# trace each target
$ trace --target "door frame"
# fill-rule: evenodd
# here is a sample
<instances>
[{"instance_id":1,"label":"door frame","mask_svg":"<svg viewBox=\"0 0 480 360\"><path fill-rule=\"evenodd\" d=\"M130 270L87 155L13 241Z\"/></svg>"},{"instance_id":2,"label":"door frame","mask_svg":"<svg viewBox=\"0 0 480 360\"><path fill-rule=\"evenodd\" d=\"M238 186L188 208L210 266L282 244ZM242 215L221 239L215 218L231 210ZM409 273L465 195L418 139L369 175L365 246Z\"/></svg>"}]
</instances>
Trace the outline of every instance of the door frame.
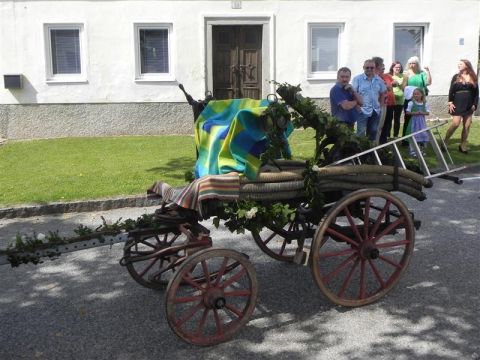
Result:
<instances>
[{"instance_id":1,"label":"door frame","mask_svg":"<svg viewBox=\"0 0 480 360\"><path fill-rule=\"evenodd\" d=\"M267 16L204 16L205 52L205 89L208 91L213 91L213 65L212 42L212 27L216 25L262 25L262 71L261 92L262 98L266 98L267 95L275 91L275 86L269 81L275 79L274 46L274 18L272 14Z\"/></svg>"}]
</instances>

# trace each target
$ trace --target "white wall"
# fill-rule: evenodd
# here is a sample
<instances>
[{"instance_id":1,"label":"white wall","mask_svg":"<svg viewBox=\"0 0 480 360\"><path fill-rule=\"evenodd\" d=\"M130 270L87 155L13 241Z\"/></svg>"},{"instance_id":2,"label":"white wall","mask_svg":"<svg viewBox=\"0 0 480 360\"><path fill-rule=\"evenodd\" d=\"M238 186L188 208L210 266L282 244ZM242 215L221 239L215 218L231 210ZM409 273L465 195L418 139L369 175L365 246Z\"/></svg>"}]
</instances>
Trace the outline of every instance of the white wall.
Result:
<instances>
[{"instance_id":1,"label":"white wall","mask_svg":"<svg viewBox=\"0 0 480 360\"><path fill-rule=\"evenodd\" d=\"M269 16L272 24L274 44L270 44L274 58L270 60L275 79L280 82L301 83L305 95L313 97L326 97L335 79L307 81L307 22L345 22L341 57L342 64L351 68L354 74L361 72L363 60L374 55L384 57L386 65L392 61L394 23L430 23L426 36L424 58L432 70L433 82L430 95L446 95L451 77L460 58L468 58L477 67L480 5L478 0L444 0L324 1L242 1L242 9L231 9L231 1L16 1L0 1L0 74L21 73L27 79L22 90L0 89L0 104L39 103L166 102L183 102L184 98L177 88L177 82L184 83L188 91L198 97L205 92L205 17L245 16L250 17ZM88 82L79 84L50 84L46 82L44 32L43 23L83 23L86 31ZM135 82L134 23L160 22L173 23L174 58L176 82ZM459 38L464 38L464 46L459 45Z\"/></svg>"}]
</instances>

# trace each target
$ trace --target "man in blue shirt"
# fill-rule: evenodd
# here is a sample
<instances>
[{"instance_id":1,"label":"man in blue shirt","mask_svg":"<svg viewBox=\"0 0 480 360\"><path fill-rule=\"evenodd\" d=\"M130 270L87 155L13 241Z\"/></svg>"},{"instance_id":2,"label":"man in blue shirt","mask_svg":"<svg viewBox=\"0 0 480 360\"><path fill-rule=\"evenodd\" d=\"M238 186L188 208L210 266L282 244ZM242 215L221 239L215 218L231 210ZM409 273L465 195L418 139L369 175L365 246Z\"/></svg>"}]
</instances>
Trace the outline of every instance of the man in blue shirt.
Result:
<instances>
[{"instance_id":1,"label":"man in blue shirt","mask_svg":"<svg viewBox=\"0 0 480 360\"><path fill-rule=\"evenodd\" d=\"M375 64L373 60L366 60L363 67L364 73L356 76L353 80L352 84L354 90L362 96L363 102L360 115L357 121L357 135L362 136L367 135L370 140L375 141L377 133L381 110L387 89L383 80L379 76L375 74Z\"/></svg>"},{"instance_id":2,"label":"man in blue shirt","mask_svg":"<svg viewBox=\"0 0 480 360\"><path fill-rule=\"evenodd\" d=\"M358 93L354 91L352 86L349 84L351 76L351 72L349 68L343 67L337 71L337 81L330 91L330 98L331 112L339 121L344 123L353 130L354 125L360 113L360 107L362 104L362 98Z\"/></svg>"}]
</instances>

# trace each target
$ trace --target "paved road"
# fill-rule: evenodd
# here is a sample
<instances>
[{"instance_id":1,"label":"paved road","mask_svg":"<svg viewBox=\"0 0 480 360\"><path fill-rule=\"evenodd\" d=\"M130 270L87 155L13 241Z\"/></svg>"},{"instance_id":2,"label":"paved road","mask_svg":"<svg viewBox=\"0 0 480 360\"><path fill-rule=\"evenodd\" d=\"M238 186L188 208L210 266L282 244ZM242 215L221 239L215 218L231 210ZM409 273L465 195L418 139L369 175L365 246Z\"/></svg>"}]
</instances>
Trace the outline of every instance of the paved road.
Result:
<instances>
[{"instance_id":1,"label":"paved road","mask_svg":"<svg viewBox=\"0 0 480 360\"><path fill-rule=\"evenodd\" d=\"M428 189L428 200L421 202L405 198L406 202L423 224L417 233L415 251L407 273L393 291L377 303L362 308L346 309L334 306L323 297L312 280L309 268L280 263L264 256L248 236L232 235L222 230L214 231L214 244L218 247L230 247L249 254L256 268L260 288L256 312L248 325L229 342L214 347L202 348L187 345L172 333L165 319L163 293L143 288L135 283L118 263L121 253L121 245L76 252L38 266L29 265L14 269L7 266L0 267L1 288L0 297L0 359L116 359L120 360L167 359L453 359L480 359L480 294L480 179L470 179L459 185L437 179L433 189ZM79 223L98 223L100 212L13 220L0 220L0 240L4 246L18 230L43 232L49 229L67 231ZM152 208L108 211L102 214L108 218L135 217L144 212L151 212ZM480 176L478 172L461 175L465 177Z\"/></svg>"}]
</instances>

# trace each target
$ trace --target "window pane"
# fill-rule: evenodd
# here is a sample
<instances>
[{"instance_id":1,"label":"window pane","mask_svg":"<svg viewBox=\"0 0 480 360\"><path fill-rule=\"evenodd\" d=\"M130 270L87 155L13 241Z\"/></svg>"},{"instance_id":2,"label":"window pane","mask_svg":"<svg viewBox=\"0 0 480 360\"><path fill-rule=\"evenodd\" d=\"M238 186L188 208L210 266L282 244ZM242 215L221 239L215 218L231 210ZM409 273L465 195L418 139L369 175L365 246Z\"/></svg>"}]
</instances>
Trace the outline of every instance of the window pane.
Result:
<instances>
[{"instance_id":1,"label":"window pane","mask_svg":"<svg viewBox=\"0 0 480 360\"><path fill-rule=\"evenodd\" d=\"M418 56L420 60L422 60L423 40L423 27L395 27L395 49L394 60L400 61L404 67L407 65L406 63L408 59L412 56Z\"/></svg>"},{"instance_id":2,"label":"window pane","mask_svg":"<svg viewBox=\"0 0 480 360\"><path fill-rule=\"evenodd\" d=\"M51 39L52 63L52 70L53 74L80 74L81 72L80 50L79 35L79 29L50 29Z\"/></svg>"},{"instance_id":3,"label":"window pane","mask_svg":"<svg viewBox=\"0 0 480 360\"><path fill-rule=\"evenodd\" d=\"M338 66L338 46L339 28L320 28L316 27L312 28L311 43L311 72L326 71L336 71Z\"/></svg>"},{"instance_id":4,"label":"window pane","mask_svg":"<svg viewBox=\"0 0 480 360\"><path fill-rule=\"evenodd\" d=\"M141 64L141 73L169 73L168 40L168 29L140 29L140 42Z\"/></svg>"}]
</instances>

